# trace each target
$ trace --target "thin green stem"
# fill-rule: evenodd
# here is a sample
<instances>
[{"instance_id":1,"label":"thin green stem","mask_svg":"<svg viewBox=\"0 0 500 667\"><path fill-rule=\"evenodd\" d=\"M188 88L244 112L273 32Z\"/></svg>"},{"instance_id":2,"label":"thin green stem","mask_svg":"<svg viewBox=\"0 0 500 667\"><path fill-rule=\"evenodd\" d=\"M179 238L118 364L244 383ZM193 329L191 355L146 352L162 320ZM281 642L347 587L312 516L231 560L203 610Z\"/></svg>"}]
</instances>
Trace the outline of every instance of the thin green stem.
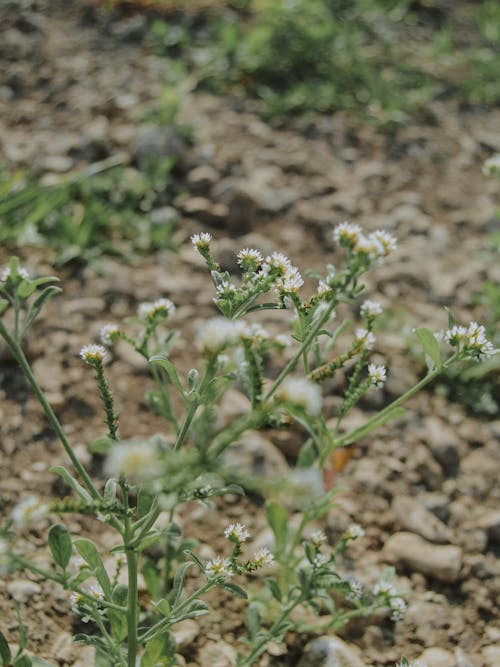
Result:
<instances>
[{"instance_id":1,"label":"thin green stem","mask_svg":"<svg viewBox=\"0 0 500 667\"><path fill-rule=\"evenodd\" d=\"M90 477L76 456L72 447L66 436L62 427L52 408L48 402L43 392L34 375L21 347L18 342L13 339L0 321L0 334L4 339L15 357L44 411L47 418L58 437L63 447L71 461L75 469L80 476L92 497L99 500L100 496Z\"/></svg>"},{"instance_id":2,"label":"thin green stem","mask_svg":"<svg viewBox=\"0 0 500 667\"><path fill-rule=\"evenodd\" d=\"M182 445L187 435L197 410L202 400L205 389L212 378L216 363L216 356L215 356L208 359L207 366L203 377L196 392L196 395L190 403L174 447L174 451L178 451Z\"/></svg>"},{"instance_id":3,"label":"thin green stem","mask_svg":"<svg viewBox=\"0 0 500 667\"><path fill-rule=\"evenodd\" d=\"M104 624L98 614L92 616L92 618L98 627L107 644L112 655L116 657L120 665L126 666L126 663L124 659L120 649L113 640L106 629Z\"/></svg>"},{"instance_id":4,"label":"thin green stem","mask_svg":"<svg viewBox=\"0 0 500 667\"><path fill-rule=\"evenodd\" d=\"M136 548L132 544L134 536L134 530L129 518L126 516L124 522L124 528L123 539L127 561L128 579L127 610L127 667L136 667L136 663L138 648L138 631L137 627L138 615L138 553ZM129 507L128 496L128 487L123 477L120 481L123 497L123 502L125 507Z\"/></svg>"},{"instance_id":5,"label":"thin green stem","mask_svg":"<svg viewBox=\"0 0 500 667\"><path fill-rule=\"evenodd\" d=\"M299 349L278 376L273 384L263 399L265 401L269 400L287 376L295 367L298 362L305 352L309 349L310 345L314 340L321 329L328 320L332 312L335 308L337 304L337 300L331 302L328 308L325 312L323 316L313 327L302 343Z\"/></svg>"}]
</instances>

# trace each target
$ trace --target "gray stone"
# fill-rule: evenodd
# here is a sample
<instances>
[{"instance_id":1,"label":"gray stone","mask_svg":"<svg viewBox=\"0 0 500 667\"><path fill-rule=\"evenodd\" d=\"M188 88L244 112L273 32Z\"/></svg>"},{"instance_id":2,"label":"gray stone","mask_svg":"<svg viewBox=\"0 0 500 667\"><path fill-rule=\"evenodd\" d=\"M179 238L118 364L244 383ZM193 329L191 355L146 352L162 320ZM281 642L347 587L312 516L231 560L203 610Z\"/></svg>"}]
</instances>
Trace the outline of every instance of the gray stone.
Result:
<instances>
[{"instance_id":1,"label":"gray stone","mask_svg":"<svg viewBox=\"0 0 500 667\"><path fill-rule=\"evenodd\" d=\"M441 543L447 543L451 541L452 537L451 530L439 519L416 500L410 497L399 496L394 499L392 509L403 528L409 531L417 534L432 542Z\"/></svg>"},{"instance_id":2,"label":"gray stone","mask_svg":"<svg viewBox=\"0 0 500 667\"><path fill-rule=\"evenodd\" d=\"M219 174L216 169L215 169L209 165L201 165L188 172L187 179L188 185L191 191L204 193L208 192L212 186L219 179Z\"/></svg>"},{"instance_id":3,"label":"gray stone","mask_svg":"<svg viewBox=\"0 0 500 667\"><path fill-rule=\"evenodd\" d=\"M436 647L426 649L420 656L419 659L428 667L456 667L454 656L447 650Z\"/></svg>"},{"instance_id":4,"label":"gray stone","mask_svg":"<svg viewBox=\"0 0 500 667\"><path fill-rule=\"evenodd\" d=\"M498 667L500 664L500 646L496 645L492 645L483 648L482 652L482 656L483 662L484 667Z\"/></svg>"},{"instance_id":5,"label":"gray stone","mask_svg":"<svg viewBox=\"0 0 500 667\"><path fill-rule=\"evenodd\" d=\"M165 157L171 157L176 159L180 159L185 157L189 147L186 141L175 126L162 126L150 124L145 124L140 126L136 137L133 153L134 158L140 161L148 156Z\"/></svg>"},{"instance_id":6,"label":"gray stone","mask_svg":"<svg viewBox=\"0 0 500 667\"><path fill-rule=\"evenodd\" d=\"M23 603L25 602L35 595L41 592L41 588L39 584L28 580L23 580L17 579L8 583L7 587L7 591L12 598L18 602Z\"/></svg>"},{"instance_id":7,"label":"gray stone","mask_svg":"<svg viewBox=\"0 0 500 667\"><path fill-rule=\"evenodd\" d=\"M175 625L173 633L178 651L182 651L191 645L199 634L199 626L193 619L187 619Z\"/></svg>"},{"instance_id":8,"label":"gray stone","mask_svg":"<svg viewBox=\"0 0 500 667\"><path fill-rule=\"evenodd\" d=\"M221 641L214 642L210 641L203 646L199 652L199 661L200 667L234 667L236 660L236 652L233 647L225 642Z\"/></svg>"},{"instance_id":9,"label":"gray stone","mask_svg":"<svg viewBox=\"0 0 500 667\"><path fill-rule=\"evenodd\" d=\"M224 453L223 460L227 466L254 477L258 477L270 480L273 479L280 479L289 472L289 467L283 454L270 442L259 434L254 432L250 432L242 437L238 442L233 445Z\"/></svg>"},{"instance_id":10,"label":"gray stone","mask_svg":"<svg viewBox=\"0 0 500 667\"><path fill-rule=\"evenodd\" d=\"M359 654L358 649L337 637L324 636L313 640L307 644L297 667L367 667Z\"/></svg>"},{"instance_id":11,"label":"gray stone","mask_svg":"<svg viewBox=\"0 0 500 667\"><path fill-rule=\"evenodd\" d=\"M496 544L500 544L500 510L493 510L491 511L487 511L480 520L480 527L487 531L488 540Z\"/></svg>"},{"instance_id":12,"label":"gray stone","mask_svg":"<svg viewBox=\"0 0 500 667\"><path fill-rule=\"evenodd\" d=\"M393 535L388 539L384 548L385 558L395 564L448 583L452 583L458 580L462 564L462 550L456 546L439 546L431 544L419 536L409 532L400 532Z\"/></svg>"},{"instance_id":13,"label":"gray stone","mask_svg":"<svg viewBox=\"0 0 500 667\"><path fill-rule=\"evenodd\" d=\"M427 436L427 442L434 456L439 462L447 474L453 474L458 468L460 460L459 451L459 442L455 431L437 417L431 416L425 419L425 429Z\"/></svg>"}]
</instances>

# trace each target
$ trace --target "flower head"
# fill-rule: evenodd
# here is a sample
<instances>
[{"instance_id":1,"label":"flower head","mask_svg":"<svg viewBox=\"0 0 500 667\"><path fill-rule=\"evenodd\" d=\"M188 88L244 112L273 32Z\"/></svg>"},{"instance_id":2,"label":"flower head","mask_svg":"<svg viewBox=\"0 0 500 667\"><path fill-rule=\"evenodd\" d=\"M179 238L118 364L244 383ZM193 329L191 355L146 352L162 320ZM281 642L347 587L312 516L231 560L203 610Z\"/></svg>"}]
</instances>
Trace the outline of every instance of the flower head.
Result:
<instances>
[{"instance_id":1,"label":"flower head","mask_svg":"<svg viewBox=\"0 0 500 667\"><path fill-rule=\"evenodd\" d=\"M324 296L330 292L331 292L331 288L325 281L321 280L320 280L318 284L317 291L318 297L322 298Z\"/></svg>"},{"instance_id":2,"label":"flower head","mask_svg":"<svg viewBox=\"0 0 500 667\"><path fill-rule=\"evenodd\" d=\"M279 252L275 252L271 255L266 257L265 261L262 267L263 274L267 274L273 271L279 276L284 277L292 267L291 263L288 257Z\"/></svg>"},{"instance_id":3,"label":"flower head","mask_svg":"<svg viewBox=\"0 0 500 667\"><path fill-rule=\"evenodd\" d=\"M358 600L362 597L363 593L363 587L361 583L357 578L352 575L348 575L345 579L345 583L349 586L350 590L347 594L347 598L352 601Z\"/></svg>"},{"instance_id":4,"label":"flower head","mask_svg":"<svg viewBox=\"0 0 500 667\"><path fill-rule=\"evenodd\" d=\"M395 596L390 598L389 602L389 606L391 611L391 620L396 621L401 620L404 616L407 606L405 601L401 597Z\"/></svg>"},{"instance_id":5,"label":"flower head","mask_svg":"<svg viewBox=\"0 0 500 667\"><path fill-rule=\"evenodd\" d=\"M112 345L117 339L120 333L119 325L112 323L110 323L103 326L100 331L100 336L101 342L105 345Z\"/></svg>"},{"instance_id":6,"label":"flower head","mask_svg":"<svg viewBox=\"0 0 500 667\"><path fill-rule=\"evenodd\" d=\"M344 539L349 540L355 540L364 536L365 532L363 528L358 524L353 523L348 526L344 533Z\"/></svg>"},{"instance_id":7,"label":"flower head","mask_svg":"<svg viewBox=\"0 0 500 667\"><path fill-rule=\"evenodd\" d=\"M491 356L495 351L491 342L486 337L485 327L473 321L467 327L455 325L445 333L445 338L451 346L462 350L464 356L471 359L480 360Z\"/></svg>"},{"instance_id":8,"label":"flower head","mask_svg":"<svg viewBox=\"0 0 500 667\"><path fill-rule=\"evenodd\" d=\"M321 410L322 404L322 399L321 388L315 383L303 377L294 377L290 376L285 379L276 392L277 397L283 401L304 408L306 412L313 416L318 415Z\"/></svg>"},{"instance_id":9,"label":"flower head","mask_svg":"<svg viewBox=\"0 0 500 667\"><path fill-rule=\"evenodd\" d=\"M361 349L369 350L373 349L373 347L376 341L375 335L370 331L364 328L360 328L355 331L355 342L360 345Z\"/></svg>"},{"instance_id":10,"label":"flower head","mask_svg":"<svg viewBox=\"0 0 500 667\"><path fill-rule=\"evenodd\" d=\"M17 275L13 275L10 266L6 266L2 271L0 275L0 282L6 282L10 278L20 278L23 280L28 280L30 276L28 272L24 267L20 266L17 267Z\"/></svg>"},{"instance_id":11,"label":"flower head","mask_svg":"<svg viewBox=\"0 0 500 667\"><path fill-rule=\"evenodd\" d=\"M368 367L368 372L372 387L382 388L386 381L386 370L385 366L381 365L377 365L372 363Z\"/></svg>"},{"instance_id":12,"label":"flower head","mask_svg":"<svg viewBox=\"0 0 500 667\"><path fill-rule=\"evenodd\" d=\"M490 176L500 176L500 154L496 154L485 161L483 165L482 170L483 174Z\"/></svg>"},{"instance_id":13,"label":"flower head","mask_svg":"<svg viewBox=\"0 0 500 667\"><path fill-rule=\"evenodd\" d=\"M191 241L194 247L199 250L203 248L208 248L209 244L212 239L212 234L205 232L197 233L191 236Z\"/></svg>"},{"instance_id":14,"label":"flower head","mask_svg":"<svg viewBox=\"0 0 500 667\"><path fill-rule=\"evenodd\" d=\"M382 309L381 305L377 302L372 300L365 300L363 304L362 304L360 308L360 312L363 317L371 319L382 313Z\"/></svg>"},{"instance_id":15,"label":"flower head","mask_svg":"<svg viewBox=\"0 0 500 667\"><path fill-rule=\"evenodd\" d=\"M327 556L325 554L319 553L317 553L312 562L313 568L317 569L327 564L329 560Z\"/></svg>"},{"instance_id":16,"label":"flower head","mask_svg":"<svg viewBox=\"0 0 500 667\"><path fill-rule=\"evenodd\" d=\"M377 230L369 235L369 239L379 244L382 248L382 256L387 256L397 248L397 242L395 237L389 233L384 230Z\"/></svg>"},{"instance_id":17,"label":"flower head","mask_svg":"<svg viewBox=\"0 0 500 667\"><path fill-rule=\"evenodd\" d=\"M259 268L264 260L262 255L260 251L256 249L245 248L239 251L237 255L237 261L243 270L250 271L254 271Z\"/></svg>"},{"instance_id":18,"label":"flower head","mask_svg":"<svg viewBox=\"0 0 500 667\"><path fill-rule=\"evenodd\" d=\"M347 222L343 222L335 227L333 234L334 243L350 247L354 247L362 236L362 231L359 225Z\"/></svg>"},{"instance_id":19,"label":"flower head","mask_svg":"<svg viewBox=\"0 0 500 667\"><path fill-rule=\"evenodd\" d=\"M241 321L233 321L220 317L209 319L199 334L199 342L202 349L207 352L214 353L221 351L228 346L237 343L241 335L245 333L245 324Z\"/></svg>"},{"instance_id":20,"label":"flower head","mask_svg":"<svg viewBox=\"0 0 500 667\"><path fill-rule=\"evenodd\" d=\"M91 365L100 364L102 363L107 353L106 349L103 346L94 344L89 344L82 347L80 351L80 357L87 363Z\"/></svg>"},{"instance_id":21,"label":"flower head","mask_svg":"<svg viewBox=\"0 0 500 667\"><path fill-rule=\"evenodd\" d=\"M221 577L229 577L233 576L233 573L230 560L228 558L224 558L220 556L216 556L213 560L207 562L205 566L205 573L208 578Z\"/></svg>"},{"instance_id":22,"label":"flower head","mask_svg":"<svg viewBox=\"0 0 500 667\"><path fill-rule=\"evenodd\" d=\"M280 293L297 293L299 289L303 286L304 282L301 275L299 271L296 267L290 266L286 272L277 282L277 287Z\"/></svg>"},{"instance_id":23,"label":"flower head","mask_svg":"<svg viewBox=\"0 0 500 667\"><path fill-rule=\"evenodd\" d=\"M236 523L228 525L224 532L224 536L228 539L239 544L241 544L246 541L250 538L250 534L244 525L240 523Z\"/></svg>"},{"instance_id":24,"label":"flower head","mask_svg":"<svg viewBox=\"0 0 500 667\"><path fill-rule=\"evenodd\" d=\"M29 495L19 502L14 508L12 512L11 517L15 525L19 528L23 528L29 525L41 522L45 520L49 512L47 503L42 502L40 498L34 495Z\"/></svg>"},{"instance_id":25,"label":"flower head","mask_svg":"<svg viewBox=\"0 0 500 667\"><path fill-rule=\"evenodd\" d=\"M322 547L320 546L327 541L327 537L323 531L317 530L312 533L308 539L308 540L314 547L318 548Z\"/></svg>"},{"instance_id":26,"label":"flower head","mask_svg":"<svg viewBox=\"0 0 500 667\"><path fill-rule=\"evenodd\" d=\"M146 302L139 305L138 310L138 316L142 321L149 322L156 320L162 320L166 318L175 311L175 306L171 300L166 298L161 298L153 302Z\"/></svg>"},{"instance_id":27,"label":"flower head","mask_svg":"<svg viewBox=\"0 0 500 667\"><path fill-rule=\"evenodd\" d=\"M118 477L122 474L131 479L144 480L152 479L159 476L161 469L161 464L156 446L152 441L132 440L128 441L122 441L114 444L105 462L104 467L105 474L109 477Z\"/></svg>"},{"instance_id":28,"label":"flower head","mask_svg":"<svg viewBox=\"0 0 500 667\"><path fill-rule=\"evenodd\" d=\"M251 563L254 565L254 569L258 569L272 565L274 562L274 556L267 548L263 547L254 553Z\"/></svg>"}]
</instances>

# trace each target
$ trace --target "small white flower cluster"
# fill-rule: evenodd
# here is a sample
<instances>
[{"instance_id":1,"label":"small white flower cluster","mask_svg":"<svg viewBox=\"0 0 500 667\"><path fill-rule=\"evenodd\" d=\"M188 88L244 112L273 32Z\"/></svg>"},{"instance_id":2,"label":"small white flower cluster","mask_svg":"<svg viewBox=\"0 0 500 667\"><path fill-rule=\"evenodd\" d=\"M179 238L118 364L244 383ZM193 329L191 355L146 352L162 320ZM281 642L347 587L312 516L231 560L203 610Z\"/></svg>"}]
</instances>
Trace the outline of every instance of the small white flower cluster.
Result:
<instances>
[{"instance_id":1,"label":"small white flower cluster","mask_svg":"<svg viewBox=\"0 0 500 667\"><path fill-rule=\"evenodd\" d=\"M361 305L360 310L361 315L367 319L371 319L379 315L383 312L380 303L372 300L365 300L363 304Z\"/></svg>"},{"instance_id":2,"label":"small white flower cluster","mask_svg":"<svg viewBox=\"0 0 500 667\"><path fill-rule=\"evenodd\" d=\"M248 248L244 248L238 252L237 257L237 261L243 270L247 270L254 271L258 269L263 263L264 259L260 251L256 249Z\"/></svg>"},{"instance_id":3,"label":"small white flower cluster","mask_svg":"<svg viewBox=\"0 0 500 667\"><path fill-rule=\"evenodd\" d=\"M212 239L212 234L205 232L197 233L191 236L191 241L194 247L199 250L201 248L208 248L209 244Z\"/></svg>"},{"instance_id":4,"label":"small white flower cluster","mask_svg":"<svg viewBox=\"0 0 500 667\"><path fill-rule=\"evenodd\" d=\"M349 222L345 222L336 226L333 233L333 237L335 242L353 249L355 253L367 255L370 259L375 260L382 258L388 255L396 249L397 245L396 239L390 234L383 230L377 230L371 233L367 236L364 235L360 226Z\"/></svg>"},{"instance_id":5,"label":"small white flower cluster","mask_svg":"<svg viewBox=\"0 0 500 667\"><path fill-rule=\"evenodd\" d=\"M97 363L102 363L107 353L106 349L103 346L94 344L89 344L82 347L80 351L80 357L87 363L91 365Z\"/></svg>"},{"instance_id":6,"label":"small white flower cluster","mask_svg":"<svg viewBox=\"0 0 500 667\"><path fill-rule=\"evenodd\" d=\"M364 536L365 532L363 528L358 524L353 523L349 525L347 529L344 532L344 539L349 540L355 540Z\"/></svg>"},{"instance_id":7,"label":"small white flower cluster","mask_svg":"<svg viewBox=\"0 0 500 667\"><path fill-rule=\"evenodd\" d=\"M376 596L384 596L391 611L391 619L395 621L400 620L403 618L407 606L403 598L398 593L393 585L387 581L381 580L374 585L373 590L373 594Z\"/></svg>"},{"instance_id":8,"label":"small white flower cluster","mask_svg":"<svg viewBox=\"0 0 500 667\"><path fill-rule=\"evenodd\" d=\"M239 340L240 336L245 334L246 326L243 321L233 321L220 317L210 319L206 322L199 335L199 343L202 350L211 353L216 353L228 346L234 344Z\"/></svg>"},{"instance_id":9,"label":"small white flower cluster","mask_svg":"<svg viewBox=\"0 0 500 667\"><path fill-rule=\"evenodd\" d=\"M208 578L221 577L232 577L234 573L233 573L230 560L228 558L224 558L220 556L216 556L215 558L208 562L205 566L205 573Z\"/></svg>"},{"instance_id":10,"label":"small white flower cluster","mask_svg":"<svg viewBox=\"0 0 500 667\"><path fill-rule=\"evenodd\" d=\"M322 406L322 397L320 385L302 377L287 376L276 392L276 397L285 402L304 408L306 412L312 416L316 416L320 413Z\"/></svg>"},{"instance_id":11,"label":"small white flower cluster","mask_svg":"<svg viewBox=\"0 0 500 667\"><path fill-rule=\"evenodd\" d=\"M11 276L11 269L9 265L2 270L2 272L0 275L0 282L6 282ZM23 279L27 281L30 277L28 271L23 267L19 266L17 269L17 275Z\"/></svg>"},{"instance_id":12,"label":"small white flower cluster","mask_svg":"<svg viewBox=\"0 0 500 667\"><path fill-rule=\"evenodd\" d=\"M326 543L327 539L327 537L323 531L317 530L312 533L308 539L308 540L312 545L318 549L320 548L323 543Z\"/></svg>"},{"instance_id":13,"label":"small white flower cluster","mask_svg":"<svg viewBox=\"0 0 500 667\"><path fill-rule=\"evenodd\" d=\"M363 595L363 587L361 583L357 578L352 575L348 575L344 581L349 585L350 589L347 594L347 598L351 601L355 601L360 599Z\"/></svg>"},{"instance_id":14,"label":"small white flower cluster","mask_svg":"<svg viewBox=\"0 0 500 667\"><path fill-rule=\"evenodd\" d=\"M165 319L175 311L175 306L171 300L166 298L160 298L153 302L146 302L139 305L138 310L138 318L146 322L151 321L159 317Z\"/></svg>"},{"instance_id":15,"label":"small white flower cluster","mask_svg":"<svg viewBox=\"0 0 500 667\"><path fill-rule=\"evenodd\" d=\"M374 345L376 341L375 335L370 331L364 328L358 328L355 332L355 343L359 344L362 349L368 350L372 350Z\"/></svg>"},{"instance_id":16,"label":"small white flower cluster","mask_svg":"<svg viewBox=\"0 0 500 667\"><path fill-rule=\"evenodd\" d=\"M258 569L272 565L275 561L273 555L265 546L254 553L252 560L255 569Z\"/></svg>"},{"instance_id":17,"label":"small white flower cluster","mask_svg":"<svg viewBox=\"0 0 500 667\"><path fill-rule=\"evenodd\" d=\"M29 495L18 503L14 508L11 515L12 520L17 527L21 529L33 524L39 523L43 521L47 518L49 511L47 503L42 502L40 498L34 495Z\"/></svg>"},{"instance_id":18,"label":"small white flower cluster","mask_svg":"<svg viewBox=\"0 0 500 667\"><path fill-rule=\"evenodd\" d=\"M445 339L451 346L463 351L466 357L477 360L482 360L492 355L495 351L491 342L486 338L485 327L473 321L467 327L455 325L445 333Z\"/></svg>"},{"instance_id":19,"label":"small white flower cluster","mask_svg":"<svg viewBox=\"0 0 500 667\"><path fill-rule=\"evenodd\" d=\"M100 331L100 338L101 342L105 345L112 345L120 334L120 329L118 325L113 323L110 323L103 326Z\"/></svg>"},{"instance_id":20,"label":"small white flower cluster","mask_svg":"<svg viewBox=\"0 0 500 667\"><path fill-rule=\"evenodd\" d=\"M152 479L158 476L159 471L161 471L162 467L157 448L153 442L140 440L132 440L128 441L124 441L114 444L104 464L104 471L107 477L117 478L122 474L129 478L143 481Z\"/></svg>"},{"instance_id":21,"label":"small white flower cluster","mask_svg":"<svg viewBox=\"0 0 500 667\"><path fill-rule=\"evenodd\" d=\"M378 388L382 388L386 381L386 368L382 365L377 365L373 363L368 365L368 373L372 386Z\"/></svg>"},{"instance_id":22,"label":"small white flower cluster","mask_svg":"<svg viewBox=\"0 0 500 667\"><path fill-rule=\"evenodd\" d=\"M490 176L500 176L500 154L496 154L485 161L483 165L482 170L483 174Z\"/></svg>"},{"instance_id":23,"label":"small white flower cluster","mask_svg":"<svg viewBox=\"0 0 500 667\"><path fill-rule=\"evenodd\" d=\"M298 268L292 265L288 257L282 253L275 252L266 257L260 272L262 276L266 276L272 273L277 274L276 287L281 294L288 294L297 293L299 289L303 286L304 282Z\"/></svg>"},{"instance_id":24,"label":"small white flower cluster","mask_svg":"<svg viewBox=\"0 0 500 667\"><path fill-rule=\"evenodd\" d=\"M84 604L85 602L89 603L90 601L79 592L72 592L70 596L70 600L72 608L75 613L80 613L79 605ZM93 596L97 602L104 600L105 596L102 587L98 583L94 583L89 585L88 589L85 592L89 595Z\"/></svg>"},{"instance_id":25,"label":"small white flower cluster","mask_svg":"<svg viewBox=\"0 0 500 667\"><path fill-rule=\"evenodd\" d=\"M224 532L224 536L228 539L237 543L240 545L246 541L250 538L250 534L244 525L240 523L236 523L228 525Z\"/></svg>"},{"instance_id":26,"label":"small white flower cluster","mask_svg":"<svg viewBox=\"0 0 500 667\"><path fill-rule=\"evenodd\" d=\"M328 558L325 554L319 553L317 553L312 562L312 566L316 569L320 568L328 563L329 559Z\"/></svg>"},{"instance_id":27,"label":"small white flower cluster","mask_svg":"<svg viewBox=\"0 0 500 667\"><path fill-rule=\"evenodd\" d=\"M263 326L258 323L253 323L248 327L248 331L240 333L241 337L251 338L256 341L261 342L270 338L270 334Z\"/></svg>"}]
</instances>

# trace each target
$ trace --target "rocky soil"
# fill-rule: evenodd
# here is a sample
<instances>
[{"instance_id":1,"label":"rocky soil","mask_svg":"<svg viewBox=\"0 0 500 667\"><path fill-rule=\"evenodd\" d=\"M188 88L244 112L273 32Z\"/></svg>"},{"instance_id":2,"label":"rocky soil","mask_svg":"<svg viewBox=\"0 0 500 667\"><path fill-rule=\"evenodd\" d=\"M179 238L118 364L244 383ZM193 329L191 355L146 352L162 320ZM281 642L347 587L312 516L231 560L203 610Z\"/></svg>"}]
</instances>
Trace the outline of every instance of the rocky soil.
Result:
<instances>
[{"instance_id":1,"label":"rocky soil","mask_svg":"<svg viewBox=\"0 0 500 667\"><path fill-rule=\"evenodd\" d=\"M30 360L84 462L91 463L86 445L103 431L91 375L78 359L78 349L96 337L102 324L134 314L139 302L168 295L178 306L174 324L185 334L175 352L182 369L192 365L194 337L202 319L215 313L205 270L187 242L194 231L209 231L215 235L215 253L224 267L235 268L235 252L245 246L284 251L302 270L340 261L331 241L331 226L347 218L370 230L383 226L399 238L399 250L367 283L368 295L379 299L394 315L379 334L377 352L387 359L390 379L383 394L364 406L367 413L411 386L424 368L409 342L411 327L425 325L437 330L447 327L444 306L451 306L458 320L484 317L472 298L486 279L498 281L500 267L486 261L483 250L489 234L497 228L498 184L480 174L482 161L500 148L500 109L460 109L453 100L432 104L423 118L387 132L342 113L267 124L253 104L191 92L185 97L180 120L194 127L194 146L178 143L170 128L137 125L142 110L159 95L165 64L143 46L145 20L135 15L110 18L77 2L5 1L0 9L0 61L6 72L0 91L0 137L3 159L13 165L33 165L42 173L63 172L119 152L132 162L146 151L178 151L177 177L186 187L173 205L182 214L176 240L183 244L178 255L162 252L125 263L107 259L92 267L60 270L65 292L47 309L29 346ZM428 667L497 667L500 663L500 488L500 418L480 422L430 391L413 398L406 417L355 446L355 454L337 478L343 490L324 527L333 536L354 520L364 526L367 534L349 552L361 580L369 585L388 563L397 567L397 589L409 591L406 619L393 624L386 617L347 626L337 638L291 637L288 644L271 646L260 665L389 666L403 655L424 660ZM23 493L36 492L48 498L58 487L49 468L65 459L16 368L2 350L0 399L1 505L7 515ZM0 583L1 629L16 641L12 599L20 601L28 625L31 650L62 665L90 665L88 650L71 645L70 634L75 620L66 593L33 577L17 575ZM178 632L179 652L190 667L221 667L233 665L236 641L242 630L242 604L220 595L211 601L215 612L198 624L189 621ZM146 409L143 398L150 381L142 362L120 347L109 367L125 437L160 432L164 425ZM187 535L201 539L201 554L208 558L218 547L217 537L228 518L245 522L259 541L267 540L263 516L249 500L230 504L218 503L216 512L190 506L179 518ZM299 433L280 440L260 434L258 453L262 475L288 470ZM23 248L23 261L35 274L54 273L44 250ZM44 526L24 532L25 546L43 560ZM71 519L69 528L83 534L97 530L92 522ZM256 445L248 445L241 455L252 465ZM363 413L354 411L351 422L358 423Z\"/></svg>"}]
</instances>

